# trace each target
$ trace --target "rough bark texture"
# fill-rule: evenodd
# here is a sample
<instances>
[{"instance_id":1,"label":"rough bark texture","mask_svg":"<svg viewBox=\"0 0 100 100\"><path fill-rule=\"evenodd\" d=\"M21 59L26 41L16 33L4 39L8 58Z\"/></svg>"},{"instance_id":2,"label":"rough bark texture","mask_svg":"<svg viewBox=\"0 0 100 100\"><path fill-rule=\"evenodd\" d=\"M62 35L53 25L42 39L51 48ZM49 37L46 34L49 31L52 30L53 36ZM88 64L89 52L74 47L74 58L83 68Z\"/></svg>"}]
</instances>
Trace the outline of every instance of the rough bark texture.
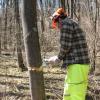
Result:
<instances>
[{"instance_id":1,"label":"rough bark texture","mask_svg":"<svg viewBox=\"0 0 100 100\"><path fill-rule=\"evenodd\" d=\"M35 11L36 7L36 0L23 0L22 7L23 5L22 12L22 21L24 36L26 53L27 53L26 56L27 54L28 67L38 67L42 65L40 64L42 64L40 51L39 40L38 31L37 24L36 9Z\"/></svg>"},{"instance_id":2,"label":"rough bark texture","mask_svg":"<svg viewBox=\"0 0 100 100\"><path fill-rule=\"evenodd\" d=\"M64 9L65 11L66 9L65 0L61 0L61 5Z\"/></svg>"},{"instance_id":3,"label":"rough bark texture","mask_svg":"<svg viewBox=\"0 0 100 100\"><path fill-rule=\"evenodd\" d=\"M20 22L19 9L19 0L14 0L15 10L15 15L16 29L16 40L17 48L16 46L17 50L18 64L19 68L21 68L22 72L25 68L25 67L23 63L22 51L21 44L21 31Z\"/></svg>"},{"instance_id":4,"label":"rough bark texture","mask_svg":"<svg viewBox=\"0 0 100 100\"><path fill-rule=\"evenodd\" d=\"M37 21L36 6L36 2L38 1L34 0L23 0L22 5L22 11L21 9L22 13L21 11L22 15L22 22L24 37L24 41L26 54L27 66L28 67L35 69L40 67L42 63L40 51L39 38L38 34ZM38 70L30 70L29 72L30 78L30 82L31 96L32 100L45 100L44 84L43 77L43 72Z\"/></svg>"},{"instance_id":5,"label":"rough bark texture","mask_svg":"<svg viewBox=\"0 0 100 100\"><path fill-rule=\"evenodd\" d=\"M45 99L44 90L44 85L43 78L44 80L43 73L42 72L38 72L34 71L36 72L30 71L29 74L30 80L30 84L31 88L30 86L31 90L31 96L32 100L47 100Z\"/></svg>"},{"instance_id":6,"label":"rough bark texture","mask_svg":"<svg viewBox=\"0 0 100 100\"><path fill-rule=\"evenodd\" d=\"M4 42L3 44L5 45L3 45L5 50L7 50L7 30L8 20L7 22L8 18L8 15L7 17L8 13L8 8L7 10L8 6L8 0L6 5L5 12L5 26L4 39L3 43Z\"/></svg>"},{"instance_id":7,"label":"rough bark texture","mask_svg":"<svg viewBox=\"0 0 100 100\"><path fill-rule=\"evenodd\" d=\"M1 23L2 25L1 21L1 17L0 19L0 31L1 29L0 34L0 55L1 53L1 40L2 28Z\"/></svg>"},{"instance_id":8,"label":"rough bark texture","mask_svg":"<svg viewBox=\"0 0 100 100\"><path fill-rule=\"evenodd\" d=\"M74 10L74 0L71 0L71 18L73 18Z\"/></svg>"}]
</instances>

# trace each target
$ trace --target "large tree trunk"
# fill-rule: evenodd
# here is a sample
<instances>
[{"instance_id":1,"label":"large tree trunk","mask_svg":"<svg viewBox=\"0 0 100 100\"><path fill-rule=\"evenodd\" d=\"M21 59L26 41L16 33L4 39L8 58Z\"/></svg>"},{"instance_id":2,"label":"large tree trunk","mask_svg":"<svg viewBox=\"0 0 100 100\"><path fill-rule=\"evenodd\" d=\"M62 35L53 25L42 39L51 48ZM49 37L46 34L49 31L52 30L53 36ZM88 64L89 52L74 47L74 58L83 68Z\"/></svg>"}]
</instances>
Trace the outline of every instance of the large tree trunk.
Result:
<instances>
[{"instance_id":1,"label":"large tree trunk","mask_svg":"<svg viewBox=\"0 0 100 100\"><path fill-rule=\"evenodd\" d=\"M14 0L15 10L15 14L16 28L16 40L17 48L16 46L17 50L18 64L18 65L22 72L23 71L25 70L25 67L23 63L22 51L21 44L22 44L21 41L21 31L20 22L19 9L19 0Z\"/></svg>"},{"instance_id":2,"label":"large tree trunk","mask_svg":"<svg viewBox=\"0 0 100 100\"><path fill-rule=\"evenodd\" d=\"M29 75L30 79L30 83L31 95L32 100L45 100L45 96L44 83L43 72L40 66L42 65L42 63L40 51L39 39L38 32L37 23L37 19L36 8L37 0L23 0L22 5L21 13L22 17L22 23L23 29L24 41L27 61L27 68L28 66L30 77Z\"/></svg>"}]
</instances>

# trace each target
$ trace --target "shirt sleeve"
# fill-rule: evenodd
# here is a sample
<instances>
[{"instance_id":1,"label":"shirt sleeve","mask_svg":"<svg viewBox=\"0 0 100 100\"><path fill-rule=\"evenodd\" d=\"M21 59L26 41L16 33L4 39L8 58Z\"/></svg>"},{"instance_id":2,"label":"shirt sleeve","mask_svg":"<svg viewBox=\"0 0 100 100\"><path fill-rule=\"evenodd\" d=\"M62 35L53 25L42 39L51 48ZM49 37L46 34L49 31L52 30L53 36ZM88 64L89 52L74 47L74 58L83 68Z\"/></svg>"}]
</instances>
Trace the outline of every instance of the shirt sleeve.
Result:
<instances>
[{"instance_id":1,"label":"shirt sleeve","mask_svg":"<svg viewBox=\"0 0 100 100\"><path fill-rule=\"evenodd\" d=\"M72 44L72 37L73 27L70 25L63 25L63 26L61 30L60 39L60 51L58 55L58 57L61 61L62 60L66 57L66 54L70 51Z\"/></svg>"}]
</instances>

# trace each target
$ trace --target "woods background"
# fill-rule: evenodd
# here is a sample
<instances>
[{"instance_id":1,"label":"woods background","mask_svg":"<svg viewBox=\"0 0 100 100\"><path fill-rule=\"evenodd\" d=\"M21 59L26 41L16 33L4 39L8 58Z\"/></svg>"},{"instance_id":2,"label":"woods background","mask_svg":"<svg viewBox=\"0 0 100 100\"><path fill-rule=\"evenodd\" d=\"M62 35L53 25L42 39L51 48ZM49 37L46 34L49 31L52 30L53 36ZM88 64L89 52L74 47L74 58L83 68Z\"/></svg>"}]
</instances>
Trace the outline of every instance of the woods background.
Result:
<instances>
[{"instance_id":1,"label":"woods background","mask_svg":"<svg viewBox=\"0 0 100 100\"><path fill-rule=\"evenodd\" d=\"M33 16L37 16L37 21L39 37L41 50L41 54L43 59L53 55L55 55L58 53L59 49L59 32L52 29L51 26L51 21L50 17L53 13L58 7L64 7L64 8L70 17L76 20L81 26L85 32L89 48L89 53L91 60L91 64L92 68L91 70L90 79L89 77L90 82L88 94L92 96L93 98L93 100L99 100L100 98L100 51L100 5L100 1L98 0L37 0L37 14ZM20 71L23 71L27 69L26 67L25 50L23 39L23 35L21 17L20 15L21 11L21 0L0 0L0 60L1 58L0 62L1 68L4 68L3 72L1 72L2 75L0 76L4 75L4 76L1 81L0 83L1 85L4 84L4 88L1 88L5 91L2 93L0 93L1 98L0 100L5 100L4 97L5 99L4 95L7 94L7 85L8 87L10 83L11 82L7 83L9 74L8 66L5 65L8 64L4 61L10 60L11 63L11 65L18 66L16 67L22 70ZM21 100L23 99L17 99L17 98L19 95L15 98L13 99L12 100ZM6 100L10 100L12 99L8 99L11 97L6 97ZM23 100L29 100L29 96L28 99L26 99L24 98ZM11 60L15 59L15 61L11 61ZM54 96L52 93L50 96ZM11 86L14 88L15 85ZM4 78L5 81L2 81L3 79ZM22 75L25 76L25 73ZM55 99L50 99L53 100L57 100ZM10 95L8 92L8 96ZM12 74L12 73L13 72L9 73ZM60 96L57 97L60 98ZM61 99L56 99L59 100Z\"/></svg>"}]
</instances>

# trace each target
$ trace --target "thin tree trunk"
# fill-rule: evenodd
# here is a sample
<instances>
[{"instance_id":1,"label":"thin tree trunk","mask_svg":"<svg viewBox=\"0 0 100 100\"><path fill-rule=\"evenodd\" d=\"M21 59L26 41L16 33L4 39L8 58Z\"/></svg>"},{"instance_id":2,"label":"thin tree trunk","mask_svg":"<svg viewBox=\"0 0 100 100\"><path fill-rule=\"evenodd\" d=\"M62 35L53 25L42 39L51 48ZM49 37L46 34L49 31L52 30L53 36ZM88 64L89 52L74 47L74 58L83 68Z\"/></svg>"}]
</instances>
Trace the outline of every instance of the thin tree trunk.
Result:
<instances>
[{"instance_id":1,"label":"thin tree trunk","mask_svg":"<svg viewBox=\"0 0 100 100\"><path fill-rule=\"evenodd\" d=\"M20 21L19 17L20 19L19 12L19 0L14 0L15 8L15 14L16 28L16 38L17 50L18 64L19 68L23 71L24 71L25 67L23 63L22 51L21 44L21 32Z\"/></svg>"},{"instance_id":2,"label":"thin tree trunk","mask_svg":"<svg viewBox=\"0 0 100 100\"><path fill-rule=\"evenodd\" d=\"M97 4L97 0L95 1L96 5L96 11L94 24L94 34L95 32L94 37L94 48L93 53L94 57L93 66L94 67L93 70L95 71L96 66L96 62L97 50L97 36L98 38L97 26L98 14Z\"/></svg>"},{"instance_id":3,"label":"thin tree trunk","mask_svg":"<svg viewBox=\"0 0 100 100\"><path fill-rule=\"evenodd\" d=\"M67 5L68 11L68 15L70 15L70 7L69 0L67 0Z\"/></svg>"},{"instance_id":4,"label":"thin tree trunk","mask_svg":"<svg viewBox=\"0 0 100 100\"><path fill-rule=\"evenodd\" d=\"M4 45L3 43L4 47L4 50L7 50L7 23L8 25L7 21L8 17L8 12L7 14L8 10L8 0L7 0L5 6L6 6L5 11L5 26L4 39Z\"/></svg>"},{"instance_id":5,"label":"thin tree trunk","mask_svg":"<svg viewBox=\"0 0 100 100\"><path fill-rule=\"evenodd\" d=\"M9 36L12 37L12 30L13 24L12 26L13 20L12 15L9 22L10 23L9 27L10 25L9 30ZM9 39L9 48L12 52L12 49L11 49L13 45L12 46L13 42L13 39Z\"/></svg>"},{"instance_id":6,"label":"thin tree trunk","mask_svg":"<svg viewBox=\"0 0 100 100\"><path fill-rule=\"evenodd\" d=\"M41 25L42 31L43 33L45 29L44 24L44 15L43 6L43 2L44 1L40 0L41 12L42 13L41 18Z\"/></svg>"},{"instance_id":7,"label":"thin tree trunk","mask_svg":"<svg viewBox=\"0 0 100 100\"><path fill-rule=\"evenodd\" d=\"M0 20L0 55L2 50L1 49L1 40L2 36L1 38L2 30L2 26L1 17Z\"/></svg>"},{"instance_id":8,"label":"thin tree trunk","mask_svg":"<svg viewBox=\"0 0 100 100\"><path fill-rule=\"evenodd\" d=\"M65 11L66 10L65 1L66 0L60 0L61 2L62 9L63 7Z\"/></svg>"},{"instance_id":9,"label":"thin tree trunk","mask_svg":"<svg viewBox=\"0 0 100 100\"><path fill-rule=\"evenodd\" d=\"M32 100L45 100L45 94L44 85L44 81L43 72L40 66L41 66L42 63L41 58L40 50L39 39L38 33L37 22L36 5L37 0L23 0L22 5L21 13L22 17L22 21L24 40L26 55L27 66L29 70L30 86L31 92L31 96Z\"/></svg>"},{"instance_id":10,"label":"thin tree trunk","mask_svg":"<svg viewBox=\"0 0 100 100\"><path fill-rule=\"evenodd\" d=\"M75 17L74 16L74 0L71 0L71 18Z\"/></svg>"},{"instance_id":11,"label":"thin tree trunk","mask_svg":"<svg viewBox=\"0 0 100 100\"><path fill-rule=\"evenodd\" d=\"M71 0L67 0L68 11L68 15L71 16L71 3L72 1Z\"/></svg>"},{"instance_id":12,"label":"thin tree trunk","mask_svg":"<svg viewBox=\"0 0 100 100\"><path fill-rule=\"evenodd\" d=\"M78 0L78 21L80 25L81 17L80 13L81 11L80 0Z\"/></svg>"}]
</instances>

